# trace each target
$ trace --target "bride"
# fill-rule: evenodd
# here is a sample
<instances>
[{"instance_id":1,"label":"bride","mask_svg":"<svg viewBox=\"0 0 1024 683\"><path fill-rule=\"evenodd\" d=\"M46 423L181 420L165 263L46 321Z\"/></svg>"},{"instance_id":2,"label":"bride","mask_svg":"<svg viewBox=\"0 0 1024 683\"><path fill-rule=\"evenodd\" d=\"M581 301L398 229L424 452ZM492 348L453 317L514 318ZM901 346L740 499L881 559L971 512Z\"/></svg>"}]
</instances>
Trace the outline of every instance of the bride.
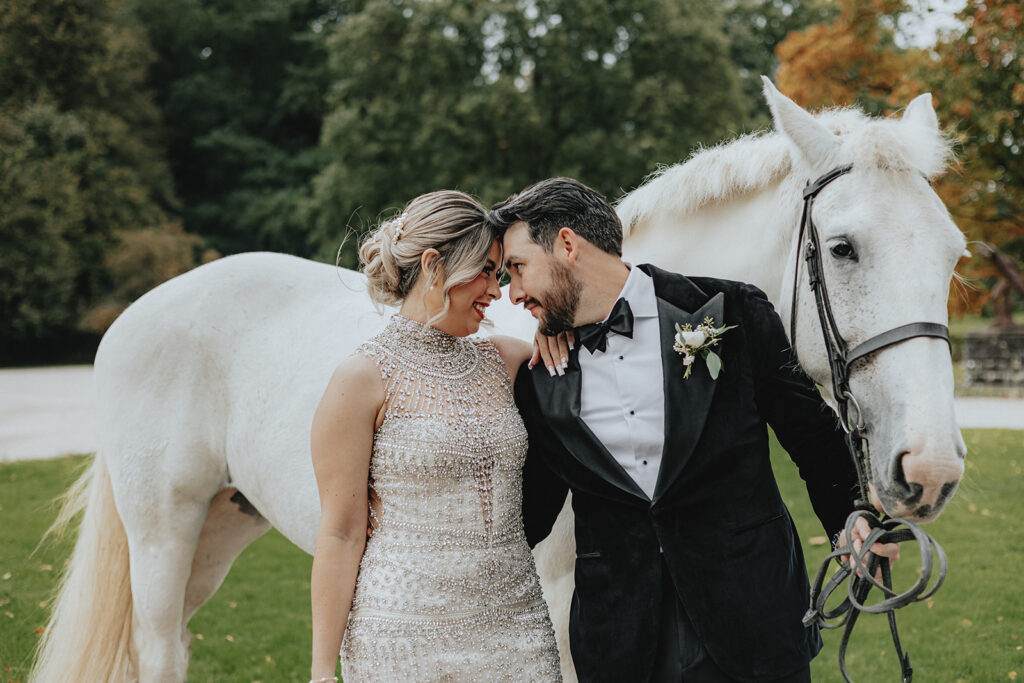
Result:
<instances>
[{"instance_id":1,"label":"bride","mask_svg":"<svg viewBox=\"0 0 1024 683\"><path fill-rule=\"evenodd\" d=\"M380 225L359 250L373 300L402 307L385 329L338 366L319 404L312 426L311 446L322 511L311 577L313 631L312 682L334 681L339 649L345 682L468 680L560 681L559 660L550 619L523 529L521 479L528 437L511 395L516 369L532 353L528 344L508 338L468 339L479 329L489 303L499 298L500 244L484 221L485 209L464 193L440 190L411 200L399 217ZM380 504L369 508L368 480ZM374 534L366 539L367 516L374 516Z\"/></svg>"}]
</instances>

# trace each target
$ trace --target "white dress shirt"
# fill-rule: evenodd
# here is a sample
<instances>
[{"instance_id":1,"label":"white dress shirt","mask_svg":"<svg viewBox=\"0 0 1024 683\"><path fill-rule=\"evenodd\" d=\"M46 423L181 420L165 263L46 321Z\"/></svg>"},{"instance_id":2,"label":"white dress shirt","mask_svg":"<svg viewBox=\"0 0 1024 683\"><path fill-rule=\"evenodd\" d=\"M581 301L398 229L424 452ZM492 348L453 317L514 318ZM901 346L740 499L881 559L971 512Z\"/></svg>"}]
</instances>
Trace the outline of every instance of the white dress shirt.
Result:
<instances>
[{"instance_id":1,"label":"white dress shirt","mask_svg":"<svg viewBox=\"0 0 1024 683\"><path fill-rule=\"evenodd\" d=\"M590 352L584 347L580 348L578 358L581 370L581 418L594 434L646 494L652 499L659 471L664 440L664 391L660 331L653 279L638 268L633 267L619 296L629 303L634 319L632 339L609 331L605 351Z\"/></svg>"}]
</instances>

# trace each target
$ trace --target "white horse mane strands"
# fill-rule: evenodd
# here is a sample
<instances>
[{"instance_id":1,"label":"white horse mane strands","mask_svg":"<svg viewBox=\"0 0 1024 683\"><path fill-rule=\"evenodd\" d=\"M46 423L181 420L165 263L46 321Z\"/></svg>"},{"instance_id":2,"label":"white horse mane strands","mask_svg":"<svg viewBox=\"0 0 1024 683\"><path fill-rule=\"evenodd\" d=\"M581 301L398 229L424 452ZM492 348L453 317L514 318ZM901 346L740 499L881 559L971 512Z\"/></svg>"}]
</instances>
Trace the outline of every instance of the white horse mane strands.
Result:
<instances>
[{"instance_id":1,"label":"white horse mane strands","mask_svg":"<svg viewBox=\"0 0 1024 683\"><path fill-rule=\"evenodd\" d=\"M660 168L646 178L639 187L622 198L616 207L627 236L642 226L645 220L656 213L671 212L679 216L689 215L713 203L728 201L745 194L763 189L787 175L802 155L791 140L779 131L762 131L696 151L685 162ZM855 164L858 168L875 168L891 171L916 170L930 178L942 172L953 158L951 142L937 129L897 119L871 119L856 107L821 110L814 118L837 136L840 144L835 154L835 165Z\"/></svg>"}]
</instances>

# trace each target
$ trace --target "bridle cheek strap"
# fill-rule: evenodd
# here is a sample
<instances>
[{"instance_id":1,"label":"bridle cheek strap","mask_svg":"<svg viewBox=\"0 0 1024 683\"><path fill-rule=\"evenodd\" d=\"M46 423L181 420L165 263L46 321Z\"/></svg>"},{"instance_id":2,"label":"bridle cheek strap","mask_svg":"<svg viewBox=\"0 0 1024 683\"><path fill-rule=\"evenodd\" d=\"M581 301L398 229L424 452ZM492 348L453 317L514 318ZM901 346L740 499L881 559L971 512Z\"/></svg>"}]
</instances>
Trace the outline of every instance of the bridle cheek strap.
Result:
<instances>
[{"instance_id":1,"label":"bridle cheek strap","mask_svg":"<svg viewBox=\"0 0 1024 683\"><path fill-rule=\"evenodd\" d=\"M831 170L806 186L803 195L803 208L796 245L798 258L795 264L790 319L790 342L795 354L797 309L800 273L800 251L807 262L808 282L813 292L821 331L824 339L841 426L846 433L846 442L857 471L861 496L846 523L847 542L851 538L854 524L860 516L865 518L873 530L858 554L850 544L835 549L822 563L811 590L810 608L804 618L804 625L817 624L824 628L845 627L839 650L840 671L847 683L851 680L846 669L845 654L859 612L886 613L901 669L902 683L910 683L913 673L908 654L904 653L897 630L894 610L933 595L946 576L946 557L940 546L918 526L906 520L878 518L870 504L868 484L870 475L868 437L859 406L849 387L849 372L854 362L895 344L918 337L935 337L950 341L948 327L939 323L917 322L900 326L874 336L850 350L835 321L825 281L820 240L813 218L813 202L818 193L831 182L852 171L852 164ZM922 552L922 571L918 581L911 589L898 594L893 590L888 559L868 553L875 541L886 543L917 542ZM848 598L834 610L827 610L825 604L830 594L844 582L848 582ZM824 579L831 561L849 554L852 566L844 565L825 586ZM873 587L879 588L887 598L874 605L865 604L868 593ZM926 590L931 573L933 550L940 560L934 584L930 590ZM883 574L881 584L873 578L876 568Z\"/></svg>"}]
</instances>

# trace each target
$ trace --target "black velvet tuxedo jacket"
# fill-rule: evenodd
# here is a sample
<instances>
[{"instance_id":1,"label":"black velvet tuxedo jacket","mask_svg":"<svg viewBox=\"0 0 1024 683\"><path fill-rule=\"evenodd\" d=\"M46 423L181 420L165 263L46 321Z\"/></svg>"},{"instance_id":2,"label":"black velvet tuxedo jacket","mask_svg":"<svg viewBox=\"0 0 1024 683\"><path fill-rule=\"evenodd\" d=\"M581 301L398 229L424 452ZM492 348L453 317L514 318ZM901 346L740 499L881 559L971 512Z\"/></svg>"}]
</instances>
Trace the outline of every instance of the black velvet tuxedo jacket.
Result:
<instances>
[{"instance_id":1,"label":"black velvet tuxedo jacket","mask_svg":"<svg viewBox=\"0 0 1024 683\"><path fill-rule=\"evenodd\" d=\"M853 506L857 478L835 416L793 360L781 321L763 292L748 284L707 278L689 278L644 265L638 267L653 277L661 331L663 374L665 403L665 446L653 498L648 498L579 417L581 376L577 350L571 352L565 377L550 377L543 366L518 370L515 397L528 429L530 446L524 471L524 521L531 546L547 536L569 489L573 494L577 554L570 626L571 651L581 681L645 681L650 678L659 631L662 601L677 598L663 593L663 570L668 572L677 595L705 649L722 670L738 680L769 680L790 674L806 665L822 646L817 629L800 623L808 602L808 581L798 536L777 487L769 461L768 423L799 469L815 511L830 538L840 530ZM724 371L713 381L700 357L686 380L681 356L672 349L675 323L699 325L706 316L737 328L724 332L718 350Z\"/></svg>"}]
</instances>

